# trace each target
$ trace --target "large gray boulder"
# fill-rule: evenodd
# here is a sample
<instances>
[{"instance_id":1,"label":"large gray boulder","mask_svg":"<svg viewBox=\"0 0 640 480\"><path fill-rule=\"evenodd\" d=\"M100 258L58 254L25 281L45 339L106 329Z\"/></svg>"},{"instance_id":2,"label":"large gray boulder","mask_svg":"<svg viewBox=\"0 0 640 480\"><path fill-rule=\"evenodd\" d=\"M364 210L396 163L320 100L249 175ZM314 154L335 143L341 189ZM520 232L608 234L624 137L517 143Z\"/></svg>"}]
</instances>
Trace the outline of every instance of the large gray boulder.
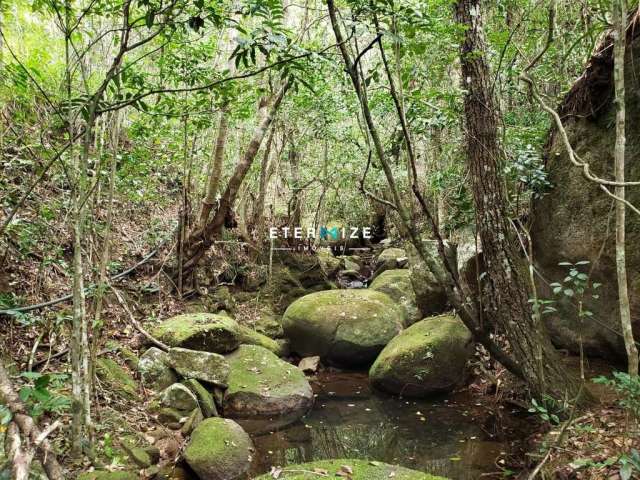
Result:
<instances>
[{"instance_id":1,"label":"large gray boulder","mask_svg":"<svg viewBox=\"0 0 640 480\"><path fill-rule=\"evenodd\" d=\"M369 374L372 385L390 393L407 396L420 397L451 391L462 381L466 363L473 351L471 334L458 317L448 315L443 315L423 320L406 329L385 347L372 366Z\"/></svg>"},{"instance_id":2,"label":"large gray boulder","mask_svg":"<svg viewBox=\"0 0 640 480\"><path fill-rule=\"evenodd\" d=\"M246 477L250 467L254 449L252 441L246 432L233 420L220 418L210 418L201 422L192 433L189 442L184 451L184 457L187 463L201 480L234 480Z\"/></svg>"},{"instance_id":3,"label":"large gray boulder","mask_svg":"<svg viewBox=\"0 0 640 480\"><path fill-rule=\"evenodd\" d=\"M285 333L291 342L291 350L304 357L318 355L326 362L344 366L356 367L371 364L377 355L388 342L402 330L405 320L405 311L385 293L367 289L350 290L331 290L313 293L300 298L290 305L283 316L282 322Z\"/></svg>"},{"instance_id":4,"label":"large gray boulder","mask_svg":"<svg viewBox=\"0 0 640 480\"><path fill-rule=\"evenodd\" d=\"M578 299L561 296L555 306L558 312L543 316L553 342L558 346L577 352L581 341L587 354L622 360L626 356L621 330L616 273L614 219L612 214L613 200L596 184L585 179L580 169L573 166L564 147L562 139L554 129L550 135L546 157L547 179L553 187L547 194L533 202L533 224L531 232L535 263L545 280L539 279L537 292L541 298L553 299L554 295L548 283L561 282L567 276L567 268L558 263L588 261L589 265L580 268L590 275L590 281L603 284L594 299L590 292L583 300L583 309L593 313L592 317L580 319L578 312ZM612 50L609 38L598 53L592 57L585 72L568 93L560 108L569 141L582 160L589 164L592 172L602 178L613 179L615 134L612 128L615 116L615 107L612 96ZM637 79L640 74L640 42L636 39L627 48L625 67L625 79L628 85L626 101L626 179L640 180L640 120L640 98L638 94ZM627 209L626 224L626 261L630 307L635 337L640 339L640 249L634 247L640 243L640 217ZM626 190L626 199L636 206L640 205L640 188L631 187Z\"/></svg>"}]
</instances>

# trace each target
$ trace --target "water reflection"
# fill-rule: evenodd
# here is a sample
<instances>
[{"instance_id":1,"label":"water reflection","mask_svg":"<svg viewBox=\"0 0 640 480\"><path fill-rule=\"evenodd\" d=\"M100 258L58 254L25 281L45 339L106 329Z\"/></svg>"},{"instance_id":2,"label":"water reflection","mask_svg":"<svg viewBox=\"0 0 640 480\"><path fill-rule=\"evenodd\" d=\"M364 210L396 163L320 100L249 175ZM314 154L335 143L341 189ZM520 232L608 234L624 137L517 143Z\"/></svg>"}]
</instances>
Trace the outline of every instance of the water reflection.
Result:
<instances>
[{"instance_id":1,"label":"water reflection","mask_svg":"<svg viewBox=\"0 0 640 480\"><path fill-rule=\"evenodd\" d=\"M518 428L523 428L522 422L514 417L496 417L483 406L475 405L475 399L467 394L427 401L402 400L370 391L366 375L358 373L339 373L323 376L313 387L317 395L315 407L302 421L279 431L253 437L257 450L254 473L266 472L273 465L285 465L332 458L363 458L393 463L458 480L477 479L481 474L496 471L495 461L500 452L508 448L508 440L516 437Z\"/></svg>"}]
</instances>

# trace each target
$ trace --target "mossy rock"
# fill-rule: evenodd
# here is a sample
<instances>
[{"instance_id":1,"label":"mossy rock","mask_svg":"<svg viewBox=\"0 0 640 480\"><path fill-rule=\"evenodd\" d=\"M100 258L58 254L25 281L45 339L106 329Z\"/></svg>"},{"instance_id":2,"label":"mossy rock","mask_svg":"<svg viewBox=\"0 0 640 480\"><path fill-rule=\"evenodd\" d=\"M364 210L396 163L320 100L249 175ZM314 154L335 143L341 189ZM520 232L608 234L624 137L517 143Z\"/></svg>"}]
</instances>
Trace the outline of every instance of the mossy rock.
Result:
<instances>
[{"instance_id":1,"label":"mossy rock","mask_svg":"<svg viewBox=\"0 0 640 480\"><path fill-rule=\"evenodd\" d=\"M340 269L344 269L344 260L341 258L335 257L329 249L325 248L320 248L317 252L317 256L320 266L325 274L329 278L334 278Z\"/></svg>"},{"instance_id":2,"label":"mossy rock","mask_svg":"<svg viewBox=\"0 0 640 480\"><path fill-rule=\"evenodd\" d=\"M191 412L184 411L169 407L164 407L159 409L157 414L158 418L158 422L164 425L168 425L179 424L190 415Z\"/></svg>"},{"instance_id":3,"label":"mossy rock","mask_svg":"<svg viewBox=\"0 0 640 480\"><path fill-rule=\"evenodd\" d=\"M150 333L155 337L169 346L218 353L227 353L236 349L240 343L239 336L239 330L237 322L226 314L193 313L176 316L166 320L154 327Z\"/></svg>"},{"instance_id":4,"label":"mossy rock","mask_svg":"<svg viewBox=\"0 0 640 480\"><path fill-rule=\"evenodd\" d=\"M145 448L136 444L136 440L133 438L127 438L120 443L122 447L132 461L140 468L147 468L155 464L159 461L160 453L157 447L149 446Z\"/></svg>"},{"instance_id":5,"label":"mossy rock","mask_svg":"<svg viewBox=\"0 0 640 480\"><path fill-rule=\"evenodd\" d=\"M184 385L177 383L168 387L160 393L161 402L164 406L178 410L187 411L191 411L194 409L199 407L198 401L194 394Z\"/></svg>"},{"instance_id":6,"label":"mossy rock","mask_svg":"<svg viewBox=\"0 0 640 480\"><path fill-rule=\"evenodd\" d=\"M251 464L254 448L251 440L247 433L233 420L218 418L210 418L201 422L195 429L184 452L184 458L193 471L202 479L211 480L236 480L246 476Z\"/></svg>"},{"instance_id":7,"label":"mossy rock","mask_svg":"<svg viewBox=\"0 0 640 480\"><path fill-rule=\"evenodd\" d=\"M138 398L138 384L130 373L113 360L105 357L97 358L96 365L96 373L99 379L109 385L110 389L119 395L127 399L132 400Z\"/></svg>"},{"instance_id":8,"label":"mossy rock","mask_svg":"<svg viewBox=\"0 0 640 480\"><path fill-rule=\"evenodd\" d=\"M197 400L203 415L206 418L219 416L218 414L212 394L199 382L195 379L186 379L182 383L193 393Z\"/></svg>"},{"instance_id":9,"label":"mossy rock","mask_svg":"<svg viewBox=\"0 0 640 480\"><path fill-rule=\"evenodd\" d=\"M312 406L314 397L312 389L303 373L296 367L280 359L270 351L261 347L252 345L242 345L238 350L227 357L231 368L228 379L228 387L224 396L224 415L234 419L251 431L258 431L265 425L276 425L280 426L293 422L305 414Z\"/></svg>"},{"instance_id":10,"label":"mossy rock","mask_svg":"<svg viewBox=\"0 0 640 480\"><path fill-rule=\"evenodd\" d=\"M257 332L267 336L273 339L280 339L284 337L284 331L282 327L281 318L273 312L271 308L267 307L264 307L259 310L257 319L253 323L254 328Z\"/></svg>"},{"instance_id":11,"label":"mossy rock","mask_svg":"<svg viewBox=\"0 0 640 480\"><path fill-rule=\"evenodd\" d=\"M96 470L98 471L80 473L77 478L77 480L139 480L139 475L134 472L119 471L119 472L102 471Z\"/></svg>"},{"instance_id":12,"label":"mossy rock","mask_svg":"<svg viewBox=\"0 0 640 480\"><path fill-rule=\"evenodd\" d=\"M171 348L168 353L170 365L184 378L192 378L210 383L222 387L226 386L227 378L229 370L229 365L223 356L216 353L193 350L182 348Z\"/></svg>"},{"instance_id":13,"label":"mossy rock","mask_svg":"<svg viewBox=\"0 0 640 480\"><path fill-rule=\"evenodd\" d=\"M141 375L143 386L159 391L178 381L178 377L170 367L168 354L156 347L151 347L141 356L138 362L138 370Z\"/></svg>"},{"instance_id":14,"label":"mossy rock","mask_svg":"<svg viewBox=\"0 0 640 480\"><path fill-rule=\"evenodd\" d=\"M255 345L260 346L269 350L279 356L283 356L286 352L285 352L281 343L246 326L240 325L240 339L242 344Z\"/></svg>"},{"instance_id":15,"label":"mossy rock","mask_svg":"<svg viewBox=\"0 0 640 480\"><path fill-rule=\"evenodd\" d=\"M321 477L338 478L348 478L352 480L387 480L391 477L395 480L447 480L446 478L432 475L403 467L397 466L375 461L352 459L334 459L332 460L324 460L301 464L291 465L283 468L282 472L278 478L290 480L316 480ZM269 474L265 474L253 480L269 480L273 477Z\"/></svg>"},{"instance_id":16,"label":"mossy rock","mask_svg":"<svg viewBox=\"0 0 640 480\"><path fill-rule=\"evenodd\" d=\"M407 253L403 248L391 247L382 251L378 256L375 263L375 276L376 276L387 270L398 269L407 264Z\"/></svg>"},{"instance_id":17,"label":"mossy rock","mask_svg":"<svg viewBox=\"0 0 640 480\"><path fill-rule=\"evenodd\" d=\"M418 308L424 316L436 315L445 312L448 306L448 301L446 293L444 289L419 255L417 250L412 244L408 243L406 249L409 260L409 269L411 273L411 280L416 297L416 302ZM427 256L433 259L440 275L449 276L441 259L436 241L432 240L422 239L423 246ZM455 269L457 268L457 250L455 244L445 243L445 252L447 256L449 264Z\"/></svg>"},{"instance_id":18,"label":"mossy rock","mask_svg":"<svg viewBox=\"0 0 640 480\"><path fill-rule=\"evenodd\" d=\"M472 335L459 318L451 315L443 315L423 320L406 329L389 343L382 351L372 366L369 373L371 384L390 393L416 397L424 397L453 390L463 380L466 363L473 351Z\"/></svg>"},{"instance_id":19,"label":"mossy rock","mask_svg":"<svg viewBox=\"0 0 640 480\"><path fill-rule=\"evenodd\" d=\"M332 290L314 293L297 300L288 308L283 317L283 327L287 336L291 342L291 350L303 357L319 355L325 362L350 367L354 367L370 365L385 345L402 330L405 320L405 313L401 307L386 294L373 290L363 289L353 290Z\"/></svg>"},{"instance_id":20,"label":"mossy rock","mask_svg":"<svg viewBox=\"0 0 640 480\"><path fill-rule=\"evenodd\" d=\"M408 324L413 324L421 319L422 315L416 304L416 297L411 280L411 274L409 270L405 269L393 269L382 272L370 285L370 289L382 292L388 295L405 309L407 321Z\"/></svg>"},{"instance_id":21,"label":"mossy rock","mask_svg":"<svg viewBox=\"0 0 640 480\"><path fill-rule=\"evenodd\" d=\"M235 300L228 287L226 286L220 286L212 293L212 300L215 305L217 310L222 310L230 312L235 312L236 304Z\"/></svg>"}]
</instances>

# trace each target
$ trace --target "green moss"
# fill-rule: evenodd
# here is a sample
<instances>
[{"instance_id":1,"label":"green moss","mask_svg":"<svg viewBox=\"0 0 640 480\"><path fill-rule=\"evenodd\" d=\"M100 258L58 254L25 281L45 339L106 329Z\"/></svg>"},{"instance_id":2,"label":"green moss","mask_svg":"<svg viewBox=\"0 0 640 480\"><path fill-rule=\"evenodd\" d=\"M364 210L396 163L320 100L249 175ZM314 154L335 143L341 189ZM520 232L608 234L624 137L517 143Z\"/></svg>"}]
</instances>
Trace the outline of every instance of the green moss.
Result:
<instances>
[{"instance_id":1,"label":"green moss","mask_svg":"<svg viewBox=\"0 0 640 480\"><path fill-rule=\"evenodd\" d=\"M138 474L133 472L128 472L122 471L118 472L100 471L96 471L92 472L85 472L78 475L77 480L138 480L139 478Z\"/></svg>"},{"instance_id":2,"label":"green moss","mask_svg":"<svg viewBox=\"0 0 640 480\"><path fill-rule=\"evenodd\" d=\"M226 314L195 313L176 316L164 321L152 329L151 334L171 347L180 347L219 353L227 353L234 350L239 344L238 336L239 331L237 322Z\"/></svg>"},{"instance_id":3,"label":"green moss","mask_svg":"<svg viewBox=\"0 0 640 480\"><path fill-rule=\"evenodd\" d=\"M188 379L182 382L196 397L203 414L205 418L219 416L212 395L201 383L194 379Z\"/></svg>"},{"instance_id":4,"label":"green moss","mask_svg":"<svg viewBox=\"0 0 640 480\"><path fill-rule=\"evenodd\" d=\"M196 427L184 452L184 457L187 462L200 478L228 478L232 479L239 478L249 470L251 454L253 446L249 437L238 424L231 420L219 418L210 418L203 421Z\"/></svg>"},{"instance_id":5,"label":"green moss","mask_svg":"<svg viewBox=\"0 0 640 480\"><path fill-rule=\"evenodd\" d=\"M391 341L382 351L370 369L370 378L373 385L390 392L411 396L423 396L448 391L454 388L462 379L465 365L472 351L472 341L470 332L456 316L443 315L423 320L411 326Z\"/></svg>"},{"instance_id":6,"label":"green moss","mask_svg":"<svg viewBox=\"0 0 640 480\"><path fill-rule=\"evenodd\" d=\"M128 399L134 399L138 397L138 387L137 383L131 375L126 370L111 359L102 357L97 359L96 364L96 372L99 379L107 384L116 393Z\"/></svg>"},{"instance_id":7,"label":"green moss","mask_svg":"<svg viewBox=\"0 0 640 480\"><path fill-rule=\"evenodd\" d=\"M283 317L283 325L286 335L291 339L291 350L303 356L319 355L330 362L354 366L370 364L382 348L401 330L405 320L405 311L386 294L372 290L332 290L314 293L297 300L288 308Z\"/></svg>"},{"instance_id":8,"label":"green moss","mask_svg":"<svg viewBox=\"0 0 640 480\"><path fill-rule=\"evenodd\" d=\"M270 338L248 327L240 325L240 335L239 337L242 344L257 345L267 349L279 356L283 355L282 345Z\"/></svg>"},{"instance_id":9,"label":"green moss","mask_svg":"<svg viewBox=\"0 0 640 480\"><path fill-rule=\"evenodd\" d=\"M405 269L393 269L382 272L371 284L369 288L386 294L401 305L405 310L407 319L409 323L414 323L422 318L421 313L417 307L416 302L416 297L411 280L411 274L409 270Z\"/></svg>"},{"instance_id":10,"label":"green moss","mask_svg":"<svg viewBox=\"0 0 640 480\"><path fill-rule=\"evenodd\" d=\"M333 460L323 460L297 465L291 465L284 468L279 478L291 480L318 480L319 472L326 471L329 478L347 477L353 480L387 480L391 478L398 480L447 480L446 478L428 474L402 467L375 461L349 459L337 459ZM272 477L269 473L256 478L255 480L268 480ZM351 475L346 475L344 470L353 471Z\"/></svg>"}]
</instances>

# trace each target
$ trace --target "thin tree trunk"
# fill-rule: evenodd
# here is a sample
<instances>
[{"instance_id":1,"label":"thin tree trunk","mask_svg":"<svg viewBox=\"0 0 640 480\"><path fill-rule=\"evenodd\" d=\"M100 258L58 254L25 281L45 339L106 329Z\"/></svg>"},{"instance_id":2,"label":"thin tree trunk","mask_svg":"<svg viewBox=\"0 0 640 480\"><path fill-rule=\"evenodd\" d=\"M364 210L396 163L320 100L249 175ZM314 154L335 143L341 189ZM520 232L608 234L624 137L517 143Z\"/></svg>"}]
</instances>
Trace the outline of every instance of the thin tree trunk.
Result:
<instances>
[{"instance_id":1,"label":"thin tree trunk","mask_svg":"<svg viewBox=\"0 0 640 480\"><path fill-rule=\"evenodd\" d=\"M548 393L557 398L576 398L580 389L579 383L563 365L542 323L532 313L527 285L523 277L524 268L514 248L514 232L510 224L506 208L507 202L500 173L501 150L498 141L497 114L493 98L490 92L491 79L484 55L486 48L482 25L481 0L459 0L455 9L456 20L466 28L461 46L460 57L465 93L464 102L466 148L478 225L487 271L490 305L497 322L507 337L533 395L540 397Z\"/></svg>"},{"instance_id":2,"label":"thin tree trunk","mask_svg":"<svg viewBox=\"0 0 640 480\"><path fill-rule=\"evenodd\" d=\"M204 229L215 203L216 197L218 193L221 177L224 158L224 154L228 131L228 114L229 116L228 104L221 109L216 142L208 180L206 194L202 201L202 205L198 225L199 229Z\"/></svg>"},{"instance_id":3,"label":"thin tree trunk","mask_svg":"<svg viewBox=\"0 0 640 480\"><path fill-rule=\"evenodd\" d=\"M285 95L291 85L287 81L273 97L261 99L258 111L259 120L251 140L244 154L238 163L230 179L213 216L203 229L197 229L185 241L185 254L183 273L191 271L213 243L215 239L221 232L227 218L231 213L240 187L259 150L261 144Z\"/></svg>"},{"instance_id":4,"label":"thin tree trunk","mask_svg":"<svg viewBox=\"0 0 640 480\"><path fill-rule=\"evenodd\" d=\"M614 157L615 165L615 180L621 183L625 182L625 151L626 147L625 124L626 123L624 66L626 41L627 7L626 0L616 0L613 5L614 23L614 75L616 118L616 137ZM626 205L621 201L617 201L615 205L616 217L616 265L621 325L628 359L628 374L634 377L638 375L638 352L633 335L627 281L625 236L626 230L625 220L626 212ZM625 200L625 185L615 187L615 195L620 199Z\"/></svg>"},{"instance_id":5,"label":"thin tree trunk","mask_svg":"<svg viewBox=\"0 0 640 480\"><path fill-rule=\"evenodd\" d=\"M448 297L462 320L472 333L477 341L483 344L496 360L501 363L513 373L522 378L523 374L518 364L495 343L488 332L479 328L473 308L463 297L463 292L458 281L454 266L449 264L443 243L435 226L435 221L424 202L420 202L422 209L427 214L434 229L434 233L439 239L439 254L446 271L442 271L441 265L430 255L426 251L422 240L415 232L412 219L408 215L402 204L390 166L385 154L377 129L373 121L364 89L362 80L359 76L347 47L339 25L334 0L326 0L331 23L339 50L361 106L361 110L378 159L383 169L392 198L401 221L401 225L408 233L411 241L421 258L446 292ZM414 188L414 192L420 201L419 193ZM410 140L408 136L404 140Z\"/></svg>"},{"instance_id":6,"label":"thin tree trunk","mask_svg":"<svg viewBox=\"0 0 640 480\"><path fill-rule=\"evenodd\" d=\"M264 229L264 207L268 184L272 171L269 161L276 128L273 123L266 145L261 164L258 195L254 207L252 226L253 230L253 239L260 243Z\"/></svg>"}]
</instances>

